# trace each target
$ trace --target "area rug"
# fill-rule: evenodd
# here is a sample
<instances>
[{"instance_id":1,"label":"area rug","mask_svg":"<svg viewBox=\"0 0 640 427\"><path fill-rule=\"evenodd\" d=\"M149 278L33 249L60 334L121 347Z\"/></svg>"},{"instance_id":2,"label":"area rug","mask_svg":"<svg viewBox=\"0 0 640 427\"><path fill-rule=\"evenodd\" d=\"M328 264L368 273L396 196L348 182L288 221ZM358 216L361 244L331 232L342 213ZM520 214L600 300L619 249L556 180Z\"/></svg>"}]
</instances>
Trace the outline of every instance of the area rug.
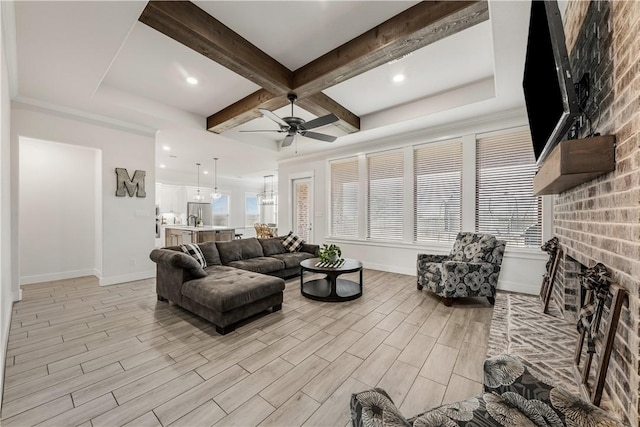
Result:
<instances>
[{"instance_id":1,"label":"area rug","mask_svg":"<svg viewBox=\"0 0 640 427\"><path fill-rule=\"evenodd\" d=\"M578 389L574 373L574 351L579 337L575 322L570 322L561 318L559 313L543 314L538 296L534 296L502 292L498 292L496 299L492 320L488 348L488 356L505 353L518 356L529 364L538 374L551 379L554 384L565 388L577 394Z\"/></svg>"}]
</instances>

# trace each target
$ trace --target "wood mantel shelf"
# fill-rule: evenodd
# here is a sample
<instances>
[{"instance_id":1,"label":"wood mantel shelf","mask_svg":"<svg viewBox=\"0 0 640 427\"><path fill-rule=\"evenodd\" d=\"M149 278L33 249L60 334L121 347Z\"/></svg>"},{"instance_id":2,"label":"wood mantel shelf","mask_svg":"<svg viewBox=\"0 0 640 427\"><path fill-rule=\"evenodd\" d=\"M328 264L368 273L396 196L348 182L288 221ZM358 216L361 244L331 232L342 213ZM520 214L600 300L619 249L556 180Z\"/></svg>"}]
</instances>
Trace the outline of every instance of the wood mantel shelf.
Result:
<instances>
[{"instance_id":1,"label":"wood mantel shelf","mask_svg":"<svg viewBox=\"0 0 640 427\"><path fill-rule=\"evenodd\" d=\"M615 140L615 135L608 135L563 141L556 146L549 156L543 163L533 181L534 195L559 194L578 185L591 180L615 169L615 156L614 152Z\"/></svg>"}]
</instances>

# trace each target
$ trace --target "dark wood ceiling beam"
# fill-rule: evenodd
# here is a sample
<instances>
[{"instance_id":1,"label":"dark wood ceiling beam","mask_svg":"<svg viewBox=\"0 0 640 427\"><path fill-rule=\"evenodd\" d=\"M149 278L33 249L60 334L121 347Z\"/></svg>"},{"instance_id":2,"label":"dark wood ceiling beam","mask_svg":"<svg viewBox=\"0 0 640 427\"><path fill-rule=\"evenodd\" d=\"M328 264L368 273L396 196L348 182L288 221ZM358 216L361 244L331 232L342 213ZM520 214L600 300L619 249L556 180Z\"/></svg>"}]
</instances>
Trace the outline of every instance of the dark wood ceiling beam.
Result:
<instances>
[{"instance_id":1,"label":"dark wood ceiling beam","mask_svg":"<svg viewBox=\"0 0 640 427\"><path fill-rule=\"evenodd\" d=\"M484 21L489 20L488 5L486 1L423 1L300 68L294 72L293 89L300 99L314 94L418 49Z\"/></svg>"},{"instance_id":2,"label":"dark wood ceiling beam","mask_svg":"<svg viewBox=\"0 0 640 427\"><path fill-rule=\"evenodd\" d=\"M277 96L288 93L292 87L293 75L291 71L216 19L189 1L149 1L138 20L244 77Z\"/></svg>"},{"instance_id":3,"label":"dark wood ceiling beam","mask_svg":"<svg viewBox=\"0 0 640 427\"><path fill-rule=\"evenodd\" d=\"M257 108L265 108L269 110L275 110L280 108L289 104L289 102L285 95L275 96L264 89L260 89L235 103L215 113L207 118L207 130L217 133L221 133L225 131L254 119L262 116Z\"/></svg>"},{"instance_id":4,"label":"dark wood ceiling beam","mask_svg":"<svg viewBox=\"0 0 640 427\"><path fill-rule=\"evenodd\" d=\"M328 114L332 113L341 119L339 122L334 123L334 125L349 133L357 132L360 128L360 118L328 96L321 92L297 100L297 104L309 112L319 117Z\"/></svg>"}]
</instances>

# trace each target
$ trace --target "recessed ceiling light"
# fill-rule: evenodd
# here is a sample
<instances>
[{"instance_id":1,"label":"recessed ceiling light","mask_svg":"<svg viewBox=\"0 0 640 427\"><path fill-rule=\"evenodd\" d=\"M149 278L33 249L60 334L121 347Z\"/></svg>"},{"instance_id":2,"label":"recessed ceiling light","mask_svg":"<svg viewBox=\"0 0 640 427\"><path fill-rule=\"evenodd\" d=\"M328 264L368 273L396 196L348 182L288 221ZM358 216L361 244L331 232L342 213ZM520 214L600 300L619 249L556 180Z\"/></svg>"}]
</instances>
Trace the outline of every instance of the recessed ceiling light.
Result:
<instances>
[{"instance_id":1,"label":"recessed ceiling light","mask_svg":"<svg viewBox=\"0 0 640 427\"><path fill-rule=\"evenodd\" d=\"M204 172L203 170L203 174L207 175L208 173L209 172L205 170Z\"/></svg>"},{"instance_id":2,"label":"recessed ceiling light","mask_svg":"<svg viewBox=\"0 0 640 427\"><path fill-rule=\"evenodd\" d=\"M171 148L169 146L165 145L161 148L165 151L170 151Z\"/></svg>"},{"instance_id":3,"label":"recessed ceiling light","mask_svg":"<svg viewBox=\"0 0 640 427\"><path fill-rule=\"evenodd\" d=\"M405 75L403 74L395 74L392 79L394 83L399 83L405 80Z\"/></svg>"},{"instance_id":4,"label":"recessed ceiling light","mask_svg":"<svg viewBox=\"0 0 640 427\"><path fill-rule=\"evenodd\" d=\"M159 166L160 168L164 168L167 167L163 164L160 164Z\"/></svg>"},{"instance_id":5,"label":"recessed ceiling light","mask_svg":"<svg viewBox=\"0 0 640 427\"><path fill-rule=\"evenodd\" d=\"M192 76L190 76L186 78L186 82L190 84L191 85L196 85L198 84L198 80L194 77Z\"/></svg>"}]
</instances>

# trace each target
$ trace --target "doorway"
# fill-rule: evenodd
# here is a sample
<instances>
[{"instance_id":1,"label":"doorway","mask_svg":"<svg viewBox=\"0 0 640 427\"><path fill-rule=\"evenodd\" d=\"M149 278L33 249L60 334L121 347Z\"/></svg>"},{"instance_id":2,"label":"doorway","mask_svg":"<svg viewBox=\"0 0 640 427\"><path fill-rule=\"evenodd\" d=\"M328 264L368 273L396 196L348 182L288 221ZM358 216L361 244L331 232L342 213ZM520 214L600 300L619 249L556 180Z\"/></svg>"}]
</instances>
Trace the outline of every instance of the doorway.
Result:
<instances>
[{"instance_id":1,"label":"doorway","mask_svg":"<svg viewBox=\"0 0 640 427\"><path fill-rule=\"evenodd\" d=\"M307 242L313 242L313 181L311 177L304 177L292 179L292 224L294 233Z\"/></svg>"}]
</instances>

